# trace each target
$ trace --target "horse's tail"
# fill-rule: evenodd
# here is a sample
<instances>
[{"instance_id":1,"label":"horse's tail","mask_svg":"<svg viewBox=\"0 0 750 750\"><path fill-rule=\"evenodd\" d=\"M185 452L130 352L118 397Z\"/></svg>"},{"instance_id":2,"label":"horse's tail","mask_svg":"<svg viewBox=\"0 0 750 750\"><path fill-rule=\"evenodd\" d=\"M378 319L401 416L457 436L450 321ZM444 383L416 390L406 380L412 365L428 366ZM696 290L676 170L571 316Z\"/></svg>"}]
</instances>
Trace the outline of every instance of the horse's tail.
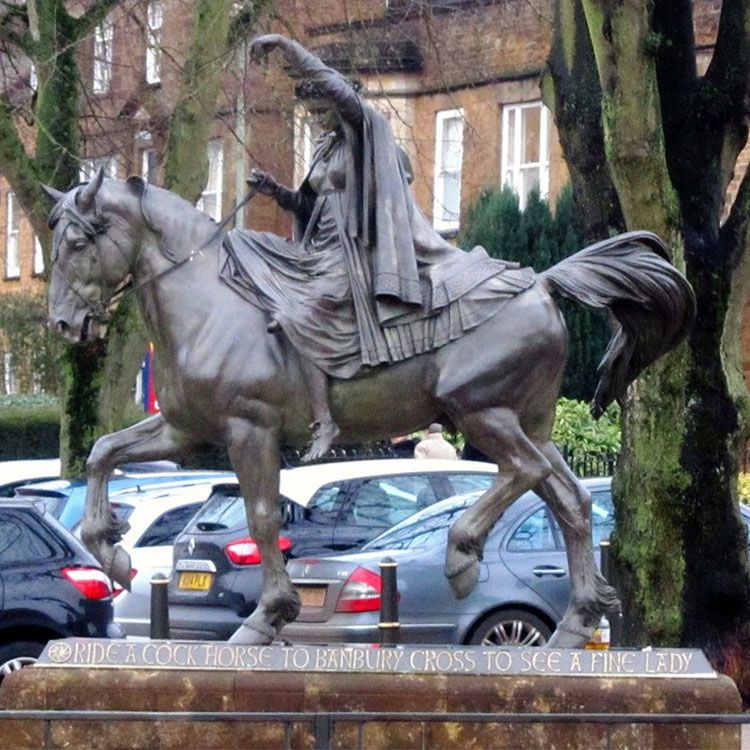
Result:
<instances>
[{"instance_id":1,"label":"horse's tail","mask_svg":"<svg viewBox=\"0 0 750 750\"><path fill-rule=\"evenodd\" d=\"M598 369L600 377L592 407L595 415L599 416L613 400L622 398L627 387L643 369L677 345L686 336L695 317L696 305L693 291L687 280L669 261L667 247L656 234L638 231L623 234L587 247L539 275L550 289L570 299L595 308L607 308L615 318L613 335Z\"/></svg>"}]
</instances>

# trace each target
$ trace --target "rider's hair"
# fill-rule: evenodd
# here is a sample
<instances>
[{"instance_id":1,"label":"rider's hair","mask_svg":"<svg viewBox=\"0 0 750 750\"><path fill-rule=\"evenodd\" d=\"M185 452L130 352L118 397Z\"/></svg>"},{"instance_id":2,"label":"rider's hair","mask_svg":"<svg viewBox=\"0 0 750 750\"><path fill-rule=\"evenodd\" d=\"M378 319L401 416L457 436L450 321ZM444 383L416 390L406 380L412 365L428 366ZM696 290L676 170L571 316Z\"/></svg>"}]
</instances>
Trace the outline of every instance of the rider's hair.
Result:
<instances>
[{"instance_id":1,"label":"rider's hair","mask_svg":"<svg viewBox=\"0 0 750 750\"><path fill-rule=\"evenodd\" d=\"M295 86L294 90L295 96L298 100L303 101L311 99L326 99L330 98L327 88L319 82L306 78L298 81ZM360 81L347 78L343 76L341 78L358 94L362 89L362 85Z\"/></svg>"}]
</instances>

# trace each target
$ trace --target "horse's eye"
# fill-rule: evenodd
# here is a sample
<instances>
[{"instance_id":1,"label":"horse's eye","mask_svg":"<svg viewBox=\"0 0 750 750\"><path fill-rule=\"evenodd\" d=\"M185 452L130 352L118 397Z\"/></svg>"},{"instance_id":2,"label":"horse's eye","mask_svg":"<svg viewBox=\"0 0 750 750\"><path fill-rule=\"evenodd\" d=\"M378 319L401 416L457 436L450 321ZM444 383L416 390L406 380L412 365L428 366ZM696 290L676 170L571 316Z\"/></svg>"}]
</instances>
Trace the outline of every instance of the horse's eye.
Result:
<instances>
[{"instance_id":1,"label":"horse's eye","mask_svg":"<svg viewBox=\"0 0 750 750\"><path fill-rule=\"evenodd\" d=\"M71 242L71 246L72 250L77 251L84 250L88 244L88 240L85 238L79 238Z\"/></svg>"}]
</instances>

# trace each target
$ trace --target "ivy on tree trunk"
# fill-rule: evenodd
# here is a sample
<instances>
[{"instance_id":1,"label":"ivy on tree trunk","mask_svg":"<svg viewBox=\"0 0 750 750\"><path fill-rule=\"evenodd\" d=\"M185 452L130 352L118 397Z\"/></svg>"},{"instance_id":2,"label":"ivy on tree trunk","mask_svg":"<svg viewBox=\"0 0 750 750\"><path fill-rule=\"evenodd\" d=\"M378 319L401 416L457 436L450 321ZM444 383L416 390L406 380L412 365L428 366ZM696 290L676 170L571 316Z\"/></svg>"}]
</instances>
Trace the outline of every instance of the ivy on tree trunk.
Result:
<instances>
[{"instance_id":1,"label":"ivy on tree trunk","mask_svg":"<svg viewBox=\"0 0 750 750\"><path fill-rule=\"evenodd\" d=\"M556 0L555 35L545 80L576 190L585 195L589 174L611 184L626 229L649 229L662 235L672 247L674 264L685 271L696 292L698 316L688 342L648 370L635 384L628 397L623 430L623 453L615 484L617 526L613 544L618 583L623 600L627 643L639 644L700 646L720 666L749 638L750 600L746 533L737 507L736 484L740 454L748 435L748 394L742 376L739 328L747 291L747 233L750 214L750 186L746 175L726 220L721 224L727 188L747 136L746 92L750 83L750 4L745 0L723 0L718 37L710 65L703 76L698 76L691 1L685 0ZM600 201L585 218L594 232L611 225L618 212ZM601 120L570 117L571 104L601 111ZM577 147L582 139L592 144L587 154Z\"/></svg>"},{"instance_id":2,"label":"ivy on tree trunk","mask_svg":"<svg viewBox=\"0 0 750 750\"><path fill-rule=\"evenodd\" d=\"M78 183L80 156L81 81L77 53L81 43L120 1L108 0L91 3L82 15L71 15L64 0L27 0L26 5L10 6L0 21L0 40L10 49L17 49L34 63L39 83L32 114L36 137L35 151L27 151L18 127L22 112L10 101L0 100L0 157L4 174L42 244L46 268L50 267L50 234L47 226L48 204L40 188L40 182L64 191ZM197 0L194 10L191 41L181 81L177 107L171 119L165 166L166 186L194 202L205 184L208 168L206 145L212 126L225 62L233 45L250 34L260 13L271 3L267 0L245 4L240 8L230 0ZM64 475L73 476L81 473L95 438L121 425L129 395L147 341L133 304L117 312L106 340L83 346L62 345L59 366L62 394L61 454Z\"/></svg>"}]
</instances>

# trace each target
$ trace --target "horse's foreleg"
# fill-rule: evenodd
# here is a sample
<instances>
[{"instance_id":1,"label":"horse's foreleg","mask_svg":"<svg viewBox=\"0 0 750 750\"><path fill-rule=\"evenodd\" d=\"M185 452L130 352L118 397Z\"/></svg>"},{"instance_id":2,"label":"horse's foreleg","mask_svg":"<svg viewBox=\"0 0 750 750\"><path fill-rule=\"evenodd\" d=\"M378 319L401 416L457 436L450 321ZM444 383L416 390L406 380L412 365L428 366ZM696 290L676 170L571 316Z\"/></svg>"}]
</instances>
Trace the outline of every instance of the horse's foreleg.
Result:
<instances>
[{"instance_id":1,"label":"horse's foreleg","mask_svg":"<svg viewBox=\"0 0 750 750\"><path fill-rule=\"evenodd\" d=\"M279 431L277 421L268 414L263 414L262 424L237 421L230 429L229 453L245 502L249 530L259 549L262 560L262 594L257 607L232 636L228 642L246 644L266 644L272 642L281 628L296 618L300 607L299 597L292 585L286 570L284 557L278 545L282 519L279 491Z\"/></svg>"},{"instance_id":2,"label":"horse's foreleg","mask_svg":"<svg viewBox=\"0 0 750 750\"><path fill-rule=\"evenodd\" d=\"M87 482L86 501L80 536L88 548L101 563L105 572L122 587L130 591L130 555L117 544L129 525L117 517L108 502L108 481L112 470L122 463L172 458L194 442L169 426L161 415L154 415L126 429L101 437L95 444L87 461Z\"/></svg>"},{"instance_id":3,"label":"horse's foreleg","mask_svg":"<svg viewBox=\"0 0 750 750\"><path fill-rule=\"evenodd\" d=\"M524 492L538 484L551 470L549 462L528 438L519 425L517 415L510 409L496 408L462 417L456 422L472 443L498 463L499 473L492 485L477 502L462 512L450 529L447 548L445 573L456 597L463 598L469 595L477 583L484 545L490 531L508 506Z\"/></svg>"},{"instance_id":4,"label":"horse's foreleg","mask_svg":"<svg viewBox=\"0 0 750 750\"><path fill-rule=\"evenodd\" d=\"M552 465L553 471L535 490L543 498L559 523L566 545L570 582L570 597L566 612L548 645L560 648L580 648L587 642L604 612L618 611L620 605L615 590L608 584L598 570L593 553L591 534L591 499L589 494L571 471L554 445L549 443L541 449Z\"/></svg>"}]
</instances>

